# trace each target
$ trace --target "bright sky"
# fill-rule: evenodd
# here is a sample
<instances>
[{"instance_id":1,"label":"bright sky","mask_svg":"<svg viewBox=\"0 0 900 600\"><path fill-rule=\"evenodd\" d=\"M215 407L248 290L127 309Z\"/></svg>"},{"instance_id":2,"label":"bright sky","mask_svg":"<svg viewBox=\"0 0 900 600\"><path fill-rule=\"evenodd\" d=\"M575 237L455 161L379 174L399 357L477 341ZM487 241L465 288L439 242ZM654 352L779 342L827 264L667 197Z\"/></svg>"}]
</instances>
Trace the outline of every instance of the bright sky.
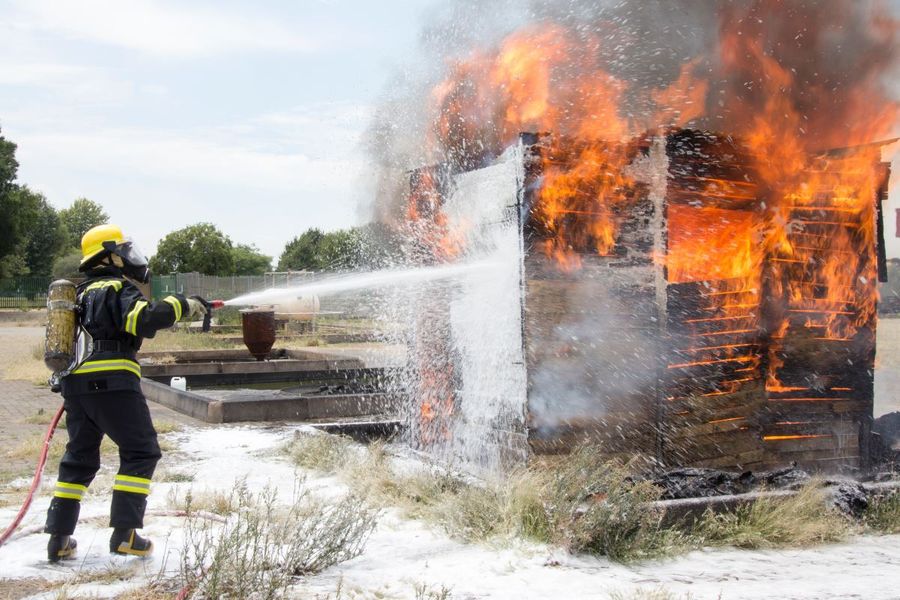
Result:
<instances>
[{"instance_id":1,"label":"bright sky","mask_svg":"<svg viewBox=\"0 0 900 600\"><path fill-rule=\"evenodd\" d=\"M167 232L201 221L212 221L236 242L253 243L276 259L289 239L311 226L328 230L357 224L366 218L358 208L372 196L372 182L360 142L373 108L395 69L411 62L426 15L438 0L242 0L127 0L0 0L0 129L19 146L19 180L44 193L59 209L81 195L96 200L149 254ZM885 216L889 256L900 256L900 239L896 238L894 210L900 207L900 165L895 158L892 192Z\"/></svg>"},{"instance_id":2,"label":"bright sky","mask_svg":"<svg viewBox=\"0 0 900 600\"><path fill-rule=\"evenodd\" d=\"M360 142L372 109L392 73L418 47L417 36L431 0L285 0L268 2L143 0L0 0L0 127L4 135L18 144L19 180L44 193L60 209L81 195L103 204L111 218L151 254L162 235L198 221L212 221L236 242L253 243L277 258L288 239L312 226L331 230L360 223L359 205L371 192Z\"/></svg>"}]
</instances>

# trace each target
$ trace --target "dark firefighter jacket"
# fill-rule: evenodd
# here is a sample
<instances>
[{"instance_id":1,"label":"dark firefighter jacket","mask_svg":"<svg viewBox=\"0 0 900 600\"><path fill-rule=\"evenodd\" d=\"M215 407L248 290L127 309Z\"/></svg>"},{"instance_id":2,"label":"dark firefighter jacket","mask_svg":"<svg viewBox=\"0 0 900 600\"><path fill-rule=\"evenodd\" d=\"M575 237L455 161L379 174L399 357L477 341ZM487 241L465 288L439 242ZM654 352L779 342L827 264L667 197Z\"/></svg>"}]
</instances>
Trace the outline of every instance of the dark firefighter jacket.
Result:
<instances>
[{"instance_id":1,"label":"dark firefighter jacket","mask_svg":"<svg viewBox=\"0 0 900 600\"><path fill-rule=\"evenodd\" d=\"M82 364L72 371L73 375L93 374L133 376L140 378L141 371L136 356L144 338L153 338L158 330L171 327L189 311L187 300L180 294L170 295L157 302L149 302L134 284L122 277L121 272L114 268L100 268L88 272L88 278L77 287L80 325L93 337L94 351ZM67 386L67 376L63 381L63 391Z\"/></svg>"}]
</instances>

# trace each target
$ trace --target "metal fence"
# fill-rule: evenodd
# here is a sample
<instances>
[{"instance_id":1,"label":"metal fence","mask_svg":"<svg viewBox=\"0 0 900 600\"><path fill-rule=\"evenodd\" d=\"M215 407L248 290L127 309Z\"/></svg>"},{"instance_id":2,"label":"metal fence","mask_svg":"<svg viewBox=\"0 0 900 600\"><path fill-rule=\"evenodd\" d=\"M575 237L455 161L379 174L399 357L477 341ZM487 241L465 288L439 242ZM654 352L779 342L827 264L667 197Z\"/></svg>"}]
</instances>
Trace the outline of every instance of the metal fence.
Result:
<instances>
[{"instance_id":1,"label":"metal fence","mask_svg":"<svg viewBox=\"0 0 900 600\"><path fill-rule=\"evenodd\" d=\"M154 299L159 299L171 293L179 293L187 296L198 295L210 300L216 299L229 300L244 294L275 288L285 288L318 281L340 275L333 273L320 273L305 271L273 272L258 276L212 276L193 273L162 276L154 275L152 282L152 295ZM325 312L336 313L349 317L369 317L376 313L380 298L378 294L362 290L354 290L321 298L321 310Z\"/></svg>"},{"instance_id":2,"label":"metal fence","mask_svg":"<svg viewBox=\"0 0 900 600\"><path fill-rule=\"evenodd\" d=\"M290 272L268 273L257 276L213 276L196 273L188 273L159 276L155 275L152 279L152 295L156 300L170 293L178 293L186 295L198 295L211 300L216 299L228 300L244 294L277 287L286 287L313 280L317 274L310 272Z\"/></svg>"},{"instance_id":3,"label":"metal fence","mask_svg":"<svg viewBox=\"0 0 900 600\"><path fill-rule=\"evenodd\" d=\"M211 276L194 273L167 275L153 275L151 283L151 296L157 300L169 294L199 295L205 298L228 300L244 294L272 288L283 288L311 282L335 275L303 271L270 273L257 276ZM53 277L18 277L0 280L0 309L18 309L41 308L46 305L47 290ZM363 291L355 291L322 298L322 310L351 315L366 316L372 312L376 294Z\"/></svg>"},{"instance_id":4,"label":"metal fence","mask_svg":"<svg viewBox=\"0 0 900 600\"><path fill-rule=\"evenodd\" d=\"M52 277L16 277L12 278L0 279L0 308L13 308L24 309L44 307L46 303L46 298L49 285L52 281Z\"/></svg>"}]
</instances>

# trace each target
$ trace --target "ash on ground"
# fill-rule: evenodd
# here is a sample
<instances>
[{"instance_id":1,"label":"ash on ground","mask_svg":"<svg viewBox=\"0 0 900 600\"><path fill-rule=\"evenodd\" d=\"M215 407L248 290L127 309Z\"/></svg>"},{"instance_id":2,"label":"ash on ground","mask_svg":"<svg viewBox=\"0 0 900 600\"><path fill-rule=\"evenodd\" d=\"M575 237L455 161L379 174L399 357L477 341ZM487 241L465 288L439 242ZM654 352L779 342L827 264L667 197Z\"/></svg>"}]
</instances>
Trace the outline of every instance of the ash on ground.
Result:
<instances>
[{"instance_id":1,"label":"ash on ground","mask_svg":"<svg viewBox=\"0 0 900 600\"><path fill-rule=\"evenodd\" d=\"M810 473L793 466L787 468L766 472L754 473L750 471L736 472L702 468L681 468L670 470L656 476L651 481L664 491L661 499L677 499L740 494L763 490L796 489L810 479Z\"/></svg>"},{"instance_id":2,"label":"ash on ground","mask_svg":"<svg viewBox=\"0 0 900 600\"><path fill-rule=\"evenodd\" d=\"M666 500L711 497L769 491L795 491L811 480L812 476L806 471L795 466L781 469L755 473L750 471L740 472L733 472L701 468L680 468L671 470L655 476L651 481L664 491L660 499ZM872 491L858 481L845 478L825 478L820 481L823 489L827 490L833 507L846 516L860 517L868 507ZM897 478L896 472L880 472L876 478L882 481Z\"/></svg>"}]
</instances>

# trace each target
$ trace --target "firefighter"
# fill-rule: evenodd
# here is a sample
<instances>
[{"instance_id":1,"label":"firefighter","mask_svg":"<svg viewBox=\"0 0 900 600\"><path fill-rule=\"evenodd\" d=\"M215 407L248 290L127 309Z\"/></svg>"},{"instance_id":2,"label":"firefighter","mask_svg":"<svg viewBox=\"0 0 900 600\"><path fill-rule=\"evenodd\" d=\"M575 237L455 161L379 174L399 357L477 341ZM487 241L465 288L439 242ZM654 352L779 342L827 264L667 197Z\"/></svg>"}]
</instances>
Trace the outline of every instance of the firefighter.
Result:
<instances>
[{"instance_id":1,"label":"firefighter","mask_svg":"<svg viewBox=\"0 0 900 600\"><path fill-rule=\"evenodd\" d=\"M183 318L192 320L206 314L206 302L201 298L172 294L157 302L147 301L135 283L148 284L150 275L147 260L133 243L125 238L120 228L114 225L101 225L88 231L81 240L82 258L79 268L87 277L77 288L79 346L90 349L81 353L70 372L60 380L69 440L59 466L59 476L48 512L45 531L50 534L47 557L53 562L73 557L77 543L72 537L78 518L81 500L100 467L100 446L104 433L119 447L120 466L113 485L110 525L113 529L110 541L110 551L117 554L150 556L153 544L135 532L141 528L152 476L161 454L151 417L140 386L140 367L135 356L145 338L152 338L158 330L170 327Z\"/></svg>"}]
</instances>

